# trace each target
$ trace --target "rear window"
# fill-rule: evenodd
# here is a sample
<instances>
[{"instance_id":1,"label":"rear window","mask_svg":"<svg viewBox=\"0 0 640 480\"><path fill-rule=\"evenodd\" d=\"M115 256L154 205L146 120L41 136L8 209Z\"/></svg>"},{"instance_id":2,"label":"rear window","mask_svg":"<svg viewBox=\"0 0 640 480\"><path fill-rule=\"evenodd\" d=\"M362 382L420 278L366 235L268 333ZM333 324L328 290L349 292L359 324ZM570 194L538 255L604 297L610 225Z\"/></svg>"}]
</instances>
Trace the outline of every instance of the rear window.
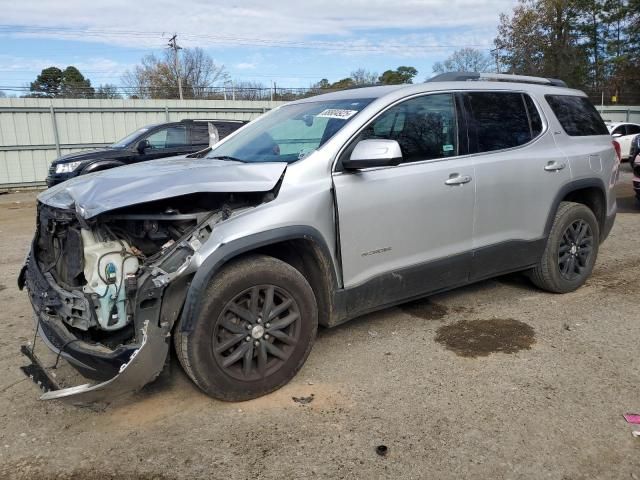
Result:
<instances>
[{"instance_id":1,"label":"rear window","mask_svg":"<svg viewBox=\"0 0 640 480\"><path fill-rule=\"evenodd\" d=\"M559 95L546 95L545 97L550 106L564 130L570 136L581 136L608 135L609 133L604 122L595 108L587 98L583 97Z\"/></svg>"},{"instance_id":2,"label":"rear window","mask_svg":"<svg viewBox=\"0 0 640 480\"><path fill-rule=\"evenodd\" d=\"M487 152L516 147L528 143L542 132L542 122L537 110L529 97L521 93L513 92L470 92L467 96L471 112L471 122L477 135L478 152Z\"/></svg>"}]
</instances>

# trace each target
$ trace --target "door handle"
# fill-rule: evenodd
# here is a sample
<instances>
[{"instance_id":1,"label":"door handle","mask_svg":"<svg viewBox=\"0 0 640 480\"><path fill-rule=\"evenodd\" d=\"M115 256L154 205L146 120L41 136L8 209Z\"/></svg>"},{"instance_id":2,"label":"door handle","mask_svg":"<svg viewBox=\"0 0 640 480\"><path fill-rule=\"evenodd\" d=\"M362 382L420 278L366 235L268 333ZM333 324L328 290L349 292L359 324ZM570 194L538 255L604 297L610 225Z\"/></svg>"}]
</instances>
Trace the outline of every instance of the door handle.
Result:
<instances>
[{"instance_id":1,"label":"door handle","mask_svg":"<svg viewBox=\"0 0 640 480\"><path fill-rule=\"evenodd\" d=\"M559 171L565 168L566 167L566 163L553 161L551 161L547 163L547 164L544 168L545 171L551 171L549 172Z\"/></svg>"},{"instance_id":2,"label":"door handle","mask_svg":"<svg viewBox=\"0 0 640 480\"><path fill-rule=\"evenodd\" d=\"M461 185L467 183L469 183L472 179L472 177L468 175L461 175L457 173L454 173L450 175L449 179L445 181L445 184L450 186Z\"/></svg>"}]
</instances>

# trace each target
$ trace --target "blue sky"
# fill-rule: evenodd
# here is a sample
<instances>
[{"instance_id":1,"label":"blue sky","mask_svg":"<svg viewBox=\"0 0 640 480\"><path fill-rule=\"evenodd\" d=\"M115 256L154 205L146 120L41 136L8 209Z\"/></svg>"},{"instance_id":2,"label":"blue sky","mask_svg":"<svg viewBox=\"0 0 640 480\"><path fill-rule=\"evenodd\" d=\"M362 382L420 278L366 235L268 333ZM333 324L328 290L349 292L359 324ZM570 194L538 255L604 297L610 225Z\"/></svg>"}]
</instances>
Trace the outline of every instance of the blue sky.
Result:
<instances>
[{"instance_id":1,"label":"blue sky","mask_svg":"<svg viewBox=\"0 0 640 480\"><path fill-rule=\"evenodd\" d=\"M177 13L176 3L165 0L139 0L134 4L126 0L97 1L67 0L60 2L33 0L5 9L0 24L0 86L23 86L32 81L41 69L51 65L62 67L75 64L95 85L107 83L120 85L122 73L134 66L146 54L161 53L169 36L175 32L182 47L202 47L218 63L224 65L231 78L241 81L274 82L283 87L305 87L324 77L335 82L361 67L378 73L402 65L414 66L419 70L418 81L431 76L432 64L447 57L455 50L468 45L489 52L500 12L510 12L515 0L463 0L331 1L309 0L305 2L281 0L276 5L254 0L239 1L235 4L195 0L183 0Z\"/></svg>"}]
</instances>

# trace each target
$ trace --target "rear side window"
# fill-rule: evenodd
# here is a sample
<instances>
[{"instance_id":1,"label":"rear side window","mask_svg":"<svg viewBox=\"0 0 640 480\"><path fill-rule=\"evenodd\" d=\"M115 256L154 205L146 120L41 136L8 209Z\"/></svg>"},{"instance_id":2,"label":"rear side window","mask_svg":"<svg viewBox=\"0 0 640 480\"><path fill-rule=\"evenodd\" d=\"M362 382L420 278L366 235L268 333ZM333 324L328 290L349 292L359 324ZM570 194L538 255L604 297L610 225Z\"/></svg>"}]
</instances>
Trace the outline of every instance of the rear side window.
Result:
<instances>
[{"instance_id":1,"label":"rear side window","mask_svg":"<svg viewBox=\"0 0 640 480\"><path fill-rule=\"evenodd\" d=\"M640 126L636 125L627 125L626 134L629 135L640 134Z\"/></svg>"},{"instance_id":2,"label":"rear side window","mask_svg":"<svg viewBox=\"0 0 640 480\"><path fill-rule=\"evenodd\" d=\"M611 132L612 135L626 135L626 129L624 125L618 127Z\"/></svg>"},{"instance_id":3,"label":"rear side window","mask_svg":"<svg viewBox=\"0 0 640 480\"><path fill-rule=\"evenodd\" d=\"M207 123L202 123L198 122L193 124L192 129L192 136L191 143L195 145L199 145L204 144L208 145L210 142L209 138L208 125Z\"/></svg>"},{"instance_id":4,"label":"rear side window","mask_svg":"<svg viewBox=\"0 0 640 480\"><path fill-rule=\"evenodd\" d=\"M581 136L608 135L609 133L604 122L595 108L587 98L583 97L560 95L546 95L545 97L555 115L565 131L570 136Z\"/></svg>"},{"instance_id":5,"label":"rear side window","mask_svg":"<svg viewBox=\"0 0 640 480\"><path fill-rule=\"evenodd\" d=\"M517 147L530 141L542 131L542 122L536 108L528 96L518 92L471 92L466 94L471 112L470 124L471 130L476 132L476 137L478 152L487 152ZM527 98L530 105L530 109L527 104Z\"/></svg>"}]
</instances>

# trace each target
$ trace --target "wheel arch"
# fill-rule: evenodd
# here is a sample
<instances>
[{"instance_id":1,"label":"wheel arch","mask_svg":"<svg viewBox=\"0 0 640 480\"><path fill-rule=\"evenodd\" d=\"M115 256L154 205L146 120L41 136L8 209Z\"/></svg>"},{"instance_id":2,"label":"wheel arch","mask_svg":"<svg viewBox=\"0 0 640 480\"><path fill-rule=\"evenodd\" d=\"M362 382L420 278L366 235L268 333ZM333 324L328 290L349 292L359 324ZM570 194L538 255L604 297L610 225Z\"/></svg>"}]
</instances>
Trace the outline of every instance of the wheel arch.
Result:
<instances>
[{"instance_id":1,"label":"wheel arch","mask_svg":"<svg viewBox=\"0 0 640 480\"><path fill-rule=\"evenodd\" d=\"M568 201L582 204L591 209L597 219L600 229L601 243L606 236L607 202L606 191L604 183L601 179L592 178L572 181L562 187L556 196L548 217L545 229L545 237L549 235L556 213L561 202Z\"/></svg>"},{"instance_id":2,"label":"wheel arch","mask_svg":"<svg viewBox=\"0 0 640 480\"><path fill-rule=\"evenodd\" d=\"M247 236L222 245L206 259L196 272L188 288L181 314L180 331L187 334L192 331L194 322L200 312L202 295L216 272L229 262L250 254L263 254L271 256L291 265L303 274L314 292L318 306L318 320L321 325L330 325L335 311L334 302L334 294L337 288L337 276L335 266L329 248L319 231L310 226L288 226Z\"/></svg>"}]
</instances>

